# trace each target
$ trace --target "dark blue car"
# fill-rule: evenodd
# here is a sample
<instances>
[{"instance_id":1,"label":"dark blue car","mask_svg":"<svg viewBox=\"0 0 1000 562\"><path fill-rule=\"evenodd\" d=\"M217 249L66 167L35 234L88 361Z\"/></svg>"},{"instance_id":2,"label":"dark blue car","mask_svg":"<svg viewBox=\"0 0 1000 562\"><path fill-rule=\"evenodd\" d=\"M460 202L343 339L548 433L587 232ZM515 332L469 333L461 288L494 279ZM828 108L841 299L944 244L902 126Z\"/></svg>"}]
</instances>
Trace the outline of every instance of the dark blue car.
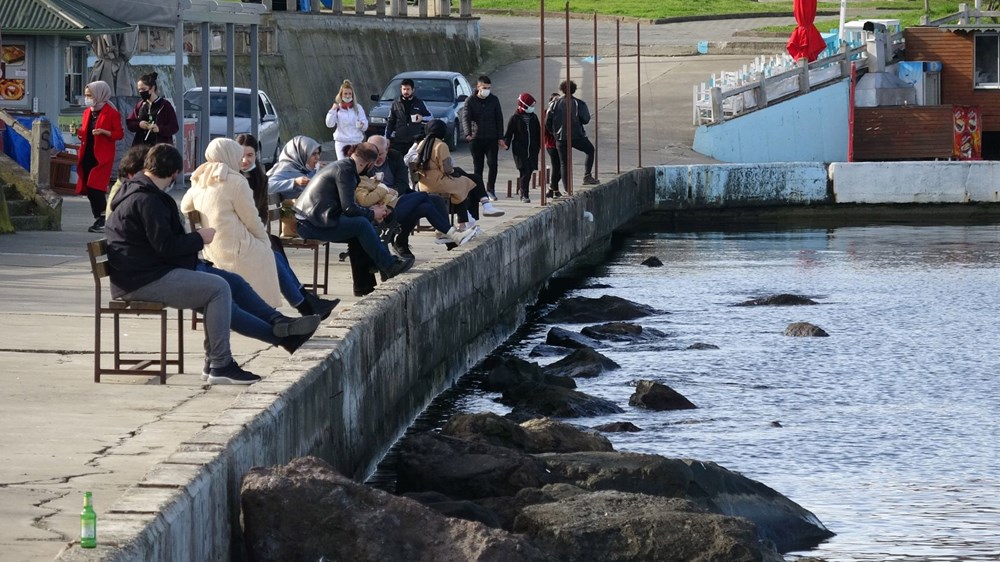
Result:
<instances>
[{"instance_id":1,"label":"dark blue car","mask_svg":"<svg viewBox=\"0 0 1000 562\"><path fill-rule=\"evenodd\" d=\"M384 134L387 120L392 103L400 96L400 87L403 79L408 78L414 81L415 95L424 102L435 118L446 122L448 132L446 139L450 148L454 149L464 138L457 115L467 98L472 95L472 89L464 76L460 73L448 71L411 71L398 74L389 82L380 95L374 94L370 98L377 103L368 111L369 125L368 134Z\"/></svg>"}]
</instances>

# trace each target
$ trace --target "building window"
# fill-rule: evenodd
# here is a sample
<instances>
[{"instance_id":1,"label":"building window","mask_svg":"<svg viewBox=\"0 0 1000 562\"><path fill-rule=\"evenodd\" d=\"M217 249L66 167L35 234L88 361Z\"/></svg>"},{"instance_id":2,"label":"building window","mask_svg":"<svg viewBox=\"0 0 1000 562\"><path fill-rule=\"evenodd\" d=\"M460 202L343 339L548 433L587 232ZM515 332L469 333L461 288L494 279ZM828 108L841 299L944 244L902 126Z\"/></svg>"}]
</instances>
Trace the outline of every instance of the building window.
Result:
<instances>
[{"instance_id":1,"label":"building window","mask_svg":"<svg viewBox=\"0 0 1000 562\"><path fill-rule=\"evenodd\" d=\"M984 34L975 35L974 87L985 89L1000 89L1000 33Z\"/></svg>"},{"instance_id":2,"label":"building window","mask_svg":"<svg viewBox=\"0 0 1000 562\"><path fill-rule=\"evenodd\" d=\"M89 49L89 43L72 43L65 49L65 87L64 100L71 105L82 105L87 78L87 57Z\"/></svg>"}]
</instances>

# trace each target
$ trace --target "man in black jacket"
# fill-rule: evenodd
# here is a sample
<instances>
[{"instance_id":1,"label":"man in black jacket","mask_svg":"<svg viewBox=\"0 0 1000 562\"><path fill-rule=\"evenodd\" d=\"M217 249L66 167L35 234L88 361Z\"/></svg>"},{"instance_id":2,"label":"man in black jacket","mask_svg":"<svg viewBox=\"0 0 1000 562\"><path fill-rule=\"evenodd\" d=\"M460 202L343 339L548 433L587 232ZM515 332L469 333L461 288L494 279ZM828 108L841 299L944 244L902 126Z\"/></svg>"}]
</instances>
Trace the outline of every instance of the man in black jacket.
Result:
<instances>
[{"instance_id":1,"label":"man in black jacket","mask_svg":"<svg viewBox=\"0 0 1000 562\"><path fill-rule=\"evenodd\" d=\"M392 104L386 125L386 136L391 140L392 148L405 155L415 141L423 135L424 121L433 117L423 101L414 94L415 89L413 80L405 77L400 84L401 96Z\"/></svg>"},{"instance_id":2,"label":"man in black jacket","mask_svg":"<svg viewBox=\"0 0 1000 562\"><path fill-rule=\"evenodd\" d=\"M504 124L501 104L496 96L491 95L491 81L488 76L482 75L478 78L476 95L467 99L461 114L462 128L469 143L474 166L474 175L483 177L484 159L489 168L486 184L486 190L491 201L496 201L495 186L497 175L497 158L499 148L507 149L504 138Z\"/></svg>"},{"instance_id":3,"label":"man in black jacket","mask_svg":"<svg viewBox=\"0 0 1000 562\"><path fill-rule=\"evenodd\" d=\"M568 148L567 143L566 108L567 98L572 102L570 112L570 125L572 148L584 152L586 156L583 185L595 185L600 183L592 174L596 149L586 136L584 125L589 123L591 116L586 103L574 96L577 86L574 81L563 81L559 87L562 95L551 102L547 111L545 128L555 138L562 168L561 173L564 186L568 192L567 177Z\"/></svg>"},{"instance_id":4,"label":"man in black jacket","mask_svg":"<svg viewBox=\"0 0 1000 562\"><path fill-rule=\"evenodd\" d=\"M293 320L282 315L264 302L240 276L211 267L198 259L198 252L214 240L215 230L207 227L191 233L185 233L175 200L166 193L183 167L182 157L173 145L159 144L150 149L144 162L144 170L137 174L120 189L112 202L106 227L112 296L126 301L136 300L160 302L175 308L204 310L206 343L206 369L202 376L212 384L252 384L261 378L242 369L232 357L229 336L231 327L241 333L294 351L309 337L319 324L319 316L308 316Z\"/></svg>"}]
</instances>

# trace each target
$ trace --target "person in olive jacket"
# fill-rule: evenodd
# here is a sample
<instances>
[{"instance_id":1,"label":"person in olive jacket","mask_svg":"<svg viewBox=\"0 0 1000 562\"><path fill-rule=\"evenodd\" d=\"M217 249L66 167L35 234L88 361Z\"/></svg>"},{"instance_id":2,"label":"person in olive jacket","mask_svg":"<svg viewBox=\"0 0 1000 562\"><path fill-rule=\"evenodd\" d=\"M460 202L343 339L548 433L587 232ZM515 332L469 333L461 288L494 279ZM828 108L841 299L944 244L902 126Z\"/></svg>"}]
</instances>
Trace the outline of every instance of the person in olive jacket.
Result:
<instances>
[{"instance_id":1,"label":"person in olive jacket","mask_svg":"<svg viewBox=\"0 0 1000 562\"><path fill-rule=\"evenodd\" d=\"M392 148L403 154L408 152L413 143L419 140L423 136L424 122L433 116L424 103L414 94L415 88L413 79L405 78L401 82L401 96L392 104L386 125L386 135L390 140Z\"/></svg>"},{"instance_id":2,"label":"person in olive jacket","mask_svg":"<svg viewBox=\"0 0 1000 562\"><path fill-rule=\"evenodd\" d=\"M498 149L507 147L504 140L504 125L502 107L496 96L491 95L491 81L488 76L482 75L478 78L476 95L467 99L461 114L461 121L466 140L470 143L470 152L472 156L474 169L473 174L483 178L484 160L489 169L486 179L486 190L491 201L496 201L495 186L497 175L497 165Z\"/></svg>"}]
</instances>

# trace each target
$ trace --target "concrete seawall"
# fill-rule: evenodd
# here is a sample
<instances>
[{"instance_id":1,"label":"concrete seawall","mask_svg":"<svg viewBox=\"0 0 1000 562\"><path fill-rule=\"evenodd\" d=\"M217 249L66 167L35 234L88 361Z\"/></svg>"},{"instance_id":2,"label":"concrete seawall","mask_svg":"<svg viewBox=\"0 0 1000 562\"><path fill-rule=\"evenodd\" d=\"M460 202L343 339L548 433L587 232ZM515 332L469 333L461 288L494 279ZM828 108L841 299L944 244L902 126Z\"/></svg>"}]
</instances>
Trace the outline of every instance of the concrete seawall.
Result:
<instances>
[{"instance_id":1,"label":"concrete seawall","mask_svg":"<svg viewBox=\"0 0 1000 562\"><path fill-rule=\"evenodd\" d=\"M474 242L455 259L437 259L420 263L414 272L386 284L391 290L378 291L338 317L334 325L324 328L280 370L243 392L233 405L146 474L145 478L101 515L101 546L94 550L70 549L57 560L168 561L241 559L239 487L243 475L253 466L283 463L306 453L324 456L344 473L360 479L370 474L381 457L431 399L504 340L522 323L526 308L547 278L588 248L652 205L653 169L636 170L603 185L550 205L536 214L509 222L504 230ZM592 223L583 218L584 210L595 215Z\"/></svg>"}]
</instances>

